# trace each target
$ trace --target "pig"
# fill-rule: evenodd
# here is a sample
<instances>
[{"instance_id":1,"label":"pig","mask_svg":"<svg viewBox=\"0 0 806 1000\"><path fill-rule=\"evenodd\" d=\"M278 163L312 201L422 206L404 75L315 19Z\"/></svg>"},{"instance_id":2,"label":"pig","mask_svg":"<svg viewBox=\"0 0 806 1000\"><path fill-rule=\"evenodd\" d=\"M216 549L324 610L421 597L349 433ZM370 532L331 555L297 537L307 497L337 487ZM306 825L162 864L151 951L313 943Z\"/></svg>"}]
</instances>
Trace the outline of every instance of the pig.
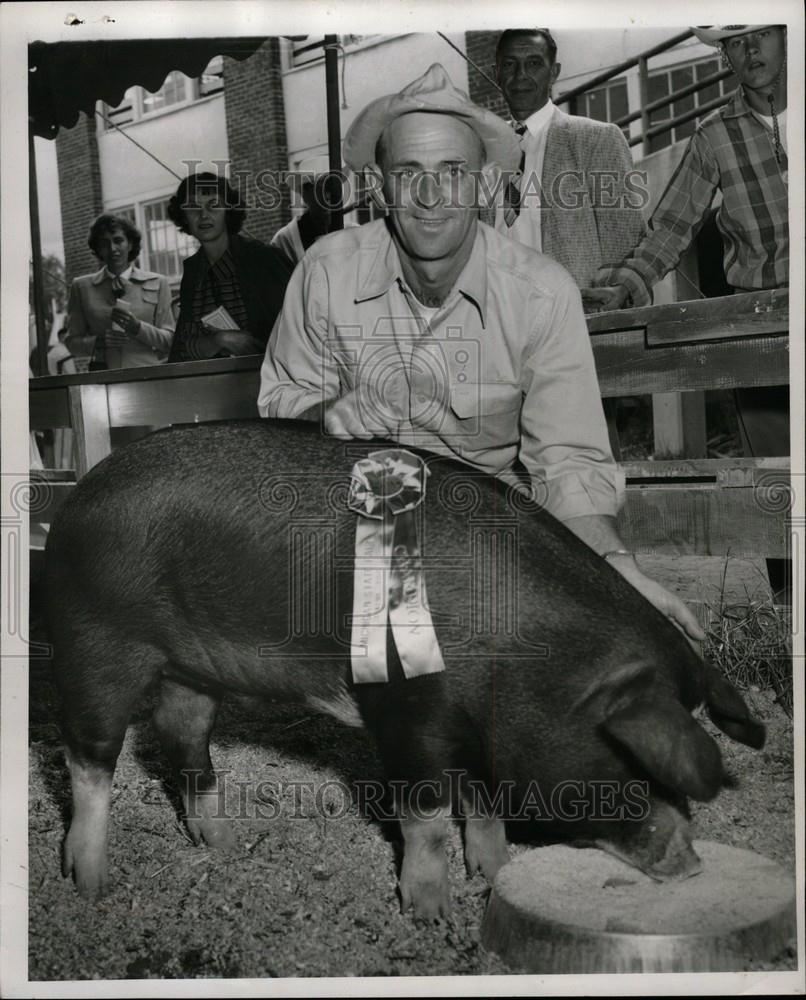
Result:
<instances>
[{"instance_id":1,"label":"pig","mask_svg":"<svg viewBox=\"0 0 806 1000\"><path fill-rule=\"evenodd\" d=\"M536 503L504 483L449 458L422 454L429 472L424 499L416 513L428 603L445 670L407 678L387 628L387 680L356 684L351 675L350 644L356 516L345 503L352 464L382 444L336 441L304 421L256 420L163 429L110 455L80 481L53 521L45 556L46 614L72 790L72 817L63 847L63 874L74 877L80 895L94 900L108 890L107 837L113 772L134 705L147 688L158 688L153 724L181 785L188 828L195 842L227 847L234 836L222 810L208 744L219 704L228 691L299 702L368 728L393 788L404 848L399 883L401 901L418 919L435 920L449 911L449 885L444 843L451 814L464 818L465 867L491 880L508 858L505 821L531 815L544 837L602 847L659 880L689 876L700 864L692 847L687 799L710 800L726 783L719 748L690 713L703 702L714 723L733 739L760 748L765 734L735 689L694 651L681 633L606 562ZM610 790L609 810L595 804L604 783Z\"/></svg>"}]
</instances>

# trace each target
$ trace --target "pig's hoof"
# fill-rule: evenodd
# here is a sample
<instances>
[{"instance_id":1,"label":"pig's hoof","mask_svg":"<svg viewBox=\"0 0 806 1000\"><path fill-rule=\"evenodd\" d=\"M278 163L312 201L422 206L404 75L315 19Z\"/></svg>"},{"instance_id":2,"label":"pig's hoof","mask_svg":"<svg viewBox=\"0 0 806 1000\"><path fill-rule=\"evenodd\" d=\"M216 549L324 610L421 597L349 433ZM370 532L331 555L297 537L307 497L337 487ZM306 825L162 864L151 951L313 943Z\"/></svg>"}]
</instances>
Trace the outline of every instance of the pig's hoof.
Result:
<instances>
[{"instance_id":1,"label":"pig's hoof","mask_svg":"<svg viewBox=\"0 0 806 1000\"><path fill-rule=\"evenodd\" d=\"M480 871L488 882L492 884L498 872L509 860L509 855L506 846L467 843L464 851L465 865L468 876L473 876L476 872Z\"/></svg>"},{"instance_id":2,"label":"pig's hoof","mask_svg":"<svg viewBox=\"0 0 806 1000\"><path fill-rule=\"evenodd\" d=\"M92 902L106 895L109 890L109 871L106 856L106 845L80 827L71 826L62 849L62 875L66 878L73 877L79 896Z\"/></svg>"},{"instance_id":3,"label":"pig's hoof","mask_svg":"<svg viewBox=\"0 0 806 1000\"><path fill-rule=\"evenodd\" d=\"M186 821L188 830L196 847L203 843L209 847L219 850L232 850L236 847L235 833L228 819L222 818L188 819Z\"/></svg>"},{"instance_id":4,"label":"pig's hoof","mask_svg":"<svg viewBox=\"0 0 806 1000\"><path fill-rule=\"evenodd\" d=\"M467 818L465 826L464 845L464 857L467 874L472 877L479 869L491 885L499 869L509 862L504 823L496 817L481 817L472 815Z\"/></svg>"},{"instance_id":5,"label":"pig's hoof","mask_svg":"<svg viewBox=\"0 0 806 1000\"><path fill-rule=\"evenodd\" d=\"M64 846L62 858L62 875L66 878L73 876L78 893L82 898L92 902L101 898L107 894L109 885L108 880L108 868L106 858L90 855L85 852L74 849L68 838Z\"/></svg>"},{"instance_id":6,"label":"pig's hoof","mask_svg":"<svg viewBox=\"0 0 806 1000\"><path fill-rule=\"evenodd\" d=\"M415 921L421 922L432 922L449 916L451 906L447 872L444 877L437 882L430 882L418 881L408 885L401 879L400 889L403 913L412 908Z\"/></svg>"}]
</instances>

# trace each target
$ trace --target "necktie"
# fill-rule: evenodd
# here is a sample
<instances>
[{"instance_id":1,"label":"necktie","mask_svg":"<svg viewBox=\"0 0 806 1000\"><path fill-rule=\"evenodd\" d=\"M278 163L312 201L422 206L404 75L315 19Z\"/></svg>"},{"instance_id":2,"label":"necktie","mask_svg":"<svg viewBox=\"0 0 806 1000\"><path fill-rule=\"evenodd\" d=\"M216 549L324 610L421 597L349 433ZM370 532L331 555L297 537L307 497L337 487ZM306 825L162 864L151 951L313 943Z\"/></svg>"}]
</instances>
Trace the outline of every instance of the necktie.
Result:
<instances>
[{"instance_id":1,"label":"necktie","mask_svg":"<svg viewBox=\"0 0 806 1000\"><path fill-rule=\"evenodd\" d=\"M519 167L519 174L510 180L504 192L504 219L507 227L511 227L519 216L521 205L520 184L525 166L525 151L522 149ZM515 127L516 134L521 137L526 133L527 127L521 124Z\"/></svg>"}]
</instances>

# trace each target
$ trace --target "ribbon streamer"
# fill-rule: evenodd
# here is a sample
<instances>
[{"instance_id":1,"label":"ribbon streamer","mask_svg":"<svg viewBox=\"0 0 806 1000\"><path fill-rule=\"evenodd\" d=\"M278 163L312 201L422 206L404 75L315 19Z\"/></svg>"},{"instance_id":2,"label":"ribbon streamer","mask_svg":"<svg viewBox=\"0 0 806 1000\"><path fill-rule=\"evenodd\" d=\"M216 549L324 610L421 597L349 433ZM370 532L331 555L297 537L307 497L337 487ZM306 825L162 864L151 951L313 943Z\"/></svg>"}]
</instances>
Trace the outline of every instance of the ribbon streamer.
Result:
<instances>
[{"instance_id":1,"label":"ribbon streamer","mask_svg":"<svg viewBox=\"0 0 806 1000\"><path fill-rule=\"evenodd\" d=\"M354 683L388 682L386 655L387 626L391 625L393 638L407 679L445 669L429 610L414 510L424 500L427 469L420 457L401 449L388 449L371 453L353 466L348 508L359 514L356 530L351 659Z\"/></svg>"}]
</instances>

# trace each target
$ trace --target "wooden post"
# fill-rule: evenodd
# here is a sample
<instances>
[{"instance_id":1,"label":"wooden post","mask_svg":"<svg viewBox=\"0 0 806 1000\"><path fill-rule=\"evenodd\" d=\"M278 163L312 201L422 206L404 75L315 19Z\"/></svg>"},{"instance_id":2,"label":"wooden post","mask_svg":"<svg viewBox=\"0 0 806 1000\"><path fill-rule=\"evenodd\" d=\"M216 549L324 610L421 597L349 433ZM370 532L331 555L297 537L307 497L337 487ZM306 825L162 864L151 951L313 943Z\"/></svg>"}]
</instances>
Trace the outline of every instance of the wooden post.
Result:
<instances>
[{"instance_id":1,"label":"wooden post","mask_svg":"<svg viewBox=\"0 0 806 1000\"><path fill-rule=\"evenodd\" d=\"M70 385L69 390L71 425L74 433L76 449L76 474L78 480L111 452L111 437L106 384Z\"/></svg>"},{"instance_id":2,"label":"wooden post","mask_svg":"<svg viewBox=\"0 0 806 1000\"><path fill-rule=\"evenodd\" d=\"M701 392L653 393L653 413L654 455L656 459L683 458L707 458L707 438L705 426L705 394Z\"/></svg>"},{"instance_id":3,"label":"wooden post","mask_svg":"<svg viewBox=\"0 0 806 1000\"><path fill-rule=\"evenodd\" d=\"M33 131L29 125L28 140L29 164L29 212L31 236L32 265L34 294L34 308L37 336L37 353L41 375L47 375L48 332L45 325L44 300L44 286L42 272L42 259L35 155Z\"/></svg>"},{"instance_id":4,"label":"wooden post","mask_svg":"<svg viewBox=\"0 0 806 1000\"><path fill-rule=\"evenodd\" d=\"M331 214L329 231L341 230L343 226L343 197L341 177L342 162L338 70L338 35L325 35L324 41L328 143L330 175L327 184L329 204L337 207Z\"/></svg>"}]
</instances>

